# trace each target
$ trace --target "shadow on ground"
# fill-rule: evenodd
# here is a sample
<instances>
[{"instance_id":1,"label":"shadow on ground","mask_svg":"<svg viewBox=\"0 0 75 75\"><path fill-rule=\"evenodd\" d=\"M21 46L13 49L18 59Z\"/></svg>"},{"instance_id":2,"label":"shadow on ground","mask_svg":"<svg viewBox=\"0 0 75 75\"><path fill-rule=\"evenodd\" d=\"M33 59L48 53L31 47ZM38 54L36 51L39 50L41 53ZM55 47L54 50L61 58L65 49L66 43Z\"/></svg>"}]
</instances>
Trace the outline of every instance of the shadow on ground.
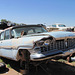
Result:
<instances>
[{"instance_id":1,"label":"shadow on ground","mask_svg":"<svg viewBox=\"0 0 75 75\"><path fill-rule=\"evenodd\" d=\"M46 67L38 66L37 68L32 65L30 65L31 69L30 67L30 73L28 74L33 75L75 75L75 67L64 63L54 61L50 61L50 62L46 64L42 63L43 66L47 66ZM1 58L6 64L10 64L11 67L15 70L19 72L20 72L19 69L19 62L17 62L3 58ZM37 69L37 70L36 71L36 69Z\"/></svg>"},{"instance_id":2,"label":"shadow on ground","mask_svg":"<svg viewBox=\"0 0 75 75\"><path fill-rule=\"evenodd\" d=\"M9 70L8 68L5 69L0 71L0 74L2 74L10 71Z\"/></svg>"},{"instance_id":3,"label":"shadow on ground","mask_svg":"<svg viewBox=\"0 0 75 75\"><path fill-rule=\"evenodd\" d=\"M2 59L4 63L9 64L11 68L12 68L18 72L20 72L20 69L19 62L11 60L1 57L1 59Z\"/></svg>"},{"instance_id":4,"label":"shadow on ground","mask_svg":"<svg viewBox=\"0 0 75 75\"><path fill-rule=\"evenodd\" d=\"M3 73L9 72L9 69L7 68L3 68L5 69L0 69L0 74L5 74Z\"/></svg>"}]
</instances>

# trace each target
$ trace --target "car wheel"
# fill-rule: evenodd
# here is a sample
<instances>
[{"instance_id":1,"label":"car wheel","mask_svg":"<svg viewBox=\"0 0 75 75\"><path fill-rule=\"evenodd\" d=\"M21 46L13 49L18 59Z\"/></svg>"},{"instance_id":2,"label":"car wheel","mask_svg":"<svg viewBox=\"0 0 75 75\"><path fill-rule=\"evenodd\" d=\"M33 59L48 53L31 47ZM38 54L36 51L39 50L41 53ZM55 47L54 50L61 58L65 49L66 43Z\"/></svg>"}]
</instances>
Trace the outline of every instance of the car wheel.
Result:
<instances>
[{"instance_id":1,"label":"car wheel","mask_svg":"<svg viewBox=\"0 0 75 75\"><path fill-rule=\"evenodd\" d=\"M29 71L29 63L25 61L20 61L20 72L24 75L28 75Z\"/></svg>"},{"instance_id":2,"label":"car wheel","mask_svg":"<svg viewBox=\"0 0 75 75\"><path fill-rule=\"evenodd\" d=\"M0 65L0 72L4 71L6 68L6 67L5 63L1 62Z\"/></svg>"}]
</instances>

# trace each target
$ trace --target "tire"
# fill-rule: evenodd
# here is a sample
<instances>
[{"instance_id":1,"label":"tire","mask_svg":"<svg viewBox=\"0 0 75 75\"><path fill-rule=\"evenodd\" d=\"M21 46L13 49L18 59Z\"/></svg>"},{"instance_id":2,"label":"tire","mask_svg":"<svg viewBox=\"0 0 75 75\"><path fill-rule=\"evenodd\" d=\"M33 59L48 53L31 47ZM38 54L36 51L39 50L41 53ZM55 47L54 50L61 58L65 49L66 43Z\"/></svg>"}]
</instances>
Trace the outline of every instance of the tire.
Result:
<instances>
[{"instance_id":1,"label":"tire","mask_svg":"<svg viewBox=\"0 0 75 75\"><path fill-rule=\"evenodd\" d=\"M0 65L0 72L4 71L6 68L6 67L5 63L1 62Z\"/></svg>"},{"instance_id":2,"label":"tire","mask_svg":"<svg viewBox=\"0 0 75 75\"><path fill-rule=\"evenodd\" d=\"M28 75L29 71L29 67L30 57L30 52L27 50L19 50L20 62L20 72L24 75Z\"/></svg>"},{"instance_id":3,"label":"tire","mask_svg":"<svg viewBox=\"0 0 75 75\"><path fill-rule=\"evenodd\" d=\"M28 75L29 71L29 63L25 61L21 61L20 64L20 71L22 74L23 75Z\"/></svg>"}]
</instances>

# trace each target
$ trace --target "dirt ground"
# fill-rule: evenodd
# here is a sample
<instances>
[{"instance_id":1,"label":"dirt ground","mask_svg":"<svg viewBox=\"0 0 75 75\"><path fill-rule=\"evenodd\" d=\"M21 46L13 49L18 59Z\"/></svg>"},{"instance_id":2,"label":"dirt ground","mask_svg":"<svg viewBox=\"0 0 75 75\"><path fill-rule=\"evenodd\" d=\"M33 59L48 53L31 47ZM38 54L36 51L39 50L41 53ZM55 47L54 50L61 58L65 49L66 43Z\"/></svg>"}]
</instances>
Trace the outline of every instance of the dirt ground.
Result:
<instances>
[{"instance_id":1,"label":"dirt ground","mask_svg":"<svg viewBox=\"0 0 75 75\"><path fill-rule=\"evenodd\" d=\"M0 75L23 75L13 69L9 69L9 71L1 73Z\"/></svg>"},{"instance_id":2,"label":"dirt ground","mask_svg":"<svg viewBox=\"0 0 75 75\"><path fill-rule=\"evenodd\" d=\"M75 75L75 66L72 65L75 65L75 63L67 63L55 61L50 61L50 62L46 64L44 63L43 63L39 66L37 68L32 65L31 66L29 75ZM0 73L0 75L23 75L19 73L19 66L17 65L20 65L16 62L9 60L3 59L3 60L6 64L10 64L11 68L6 68L6 70L4 70L4 71ZM42 66L41 67L41 65L42 65Z\"/></svg>"}]
</instances>

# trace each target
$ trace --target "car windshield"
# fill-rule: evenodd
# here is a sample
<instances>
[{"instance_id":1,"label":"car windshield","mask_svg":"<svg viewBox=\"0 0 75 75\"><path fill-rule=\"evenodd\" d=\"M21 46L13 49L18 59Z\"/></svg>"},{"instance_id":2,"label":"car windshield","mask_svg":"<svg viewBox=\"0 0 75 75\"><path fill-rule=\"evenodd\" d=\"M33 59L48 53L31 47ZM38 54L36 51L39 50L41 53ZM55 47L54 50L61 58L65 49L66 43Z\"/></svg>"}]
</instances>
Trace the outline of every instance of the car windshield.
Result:
<instances>
[{"instance_id":1,"label":"car windshield","mask_svg":"<svg viewBox=\"0 0 75 75\"><path fill-rule=\"evenodd\" d=\"M32 34L39 33L47 32L48 31L43 28L44 27L39 26L31 27L27 26L29 27L22 27L16 28L12 30L12 37L14 34L14 37L21 37L22 32L23 34L24 35Z\"/></svg>"},{"instance_id":2,"label":"car windshield","mask_svg":"<svg viewBox=\"0 0 75 75\"><path fill-rule=\"evenodd\" d=\"M64 25L57 25L60 27L67 27Z\"/></svg>"}]
</instances>

